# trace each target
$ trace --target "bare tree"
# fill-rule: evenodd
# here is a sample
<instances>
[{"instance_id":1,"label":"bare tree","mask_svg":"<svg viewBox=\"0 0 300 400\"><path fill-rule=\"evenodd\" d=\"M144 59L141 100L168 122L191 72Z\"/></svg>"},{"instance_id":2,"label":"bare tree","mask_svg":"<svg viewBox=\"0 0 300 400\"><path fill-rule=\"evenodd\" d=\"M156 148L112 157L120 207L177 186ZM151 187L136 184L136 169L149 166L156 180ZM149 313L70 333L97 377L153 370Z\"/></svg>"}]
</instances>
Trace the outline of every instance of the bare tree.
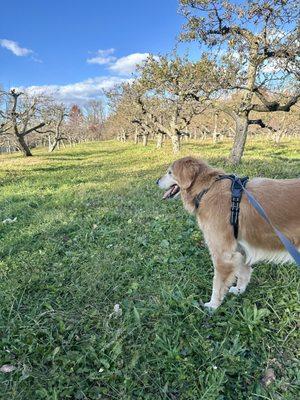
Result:
<instances>
[{"instance_id":1,"label":"bare tree","mask_svg":"<svg viewBox=\"0 0 300 400\"><path fill-rule=\"evenodd\" d=\"M211 49L211 55L217 55L218 61L222 63L222 74L215 77L224 96L239 96L239 102L233 107L222 107L234 120L236 125L234 142L231 154L231 160L233 164L239 164L243 153L249 126L258 125L262 128L268 127L262 118L252 118L252 112L261 113L282 111L289 112L291 108L300 99L299 79L300 75L299 62L300 47L299 32L299 20L300 4L298 0L284 0L248 1L238 4L234 1L220 0L180 0L182 13L187 18L187 23L184 27L181 39L189 41L197 40L203 43Z\"/></svg>"},{"instance_id":2,"label":"bare tree","mask_svg":"<svg viewBox=\"0 0 300 400\"><path fill-rule=\"evenodd\" d=\"M101 138L105 117L104 106L103 101L99 99L95 99L89 101L84 107L85 125L89 136L94 140L100 140Z\"/></svg>"},{"instance_id":3,"label":"bare tree","mask_svg":"<svg viewBox=\"0 0 300 400\"><path fill-rule=\"evenodd\" d=\"M67 139L63 134L63 126L65 119L68 115L68 111L66 106L62 103L55 103L54 99L49 98L48 106L43 110L43 116L45 121L45 125L43 130L38 130L38 132L48 136L49 152L54 151L59 145L62 141Z\"/></svg>"},{"instance_id":4,"label":"bare tree","mask_svg":"<svg viewBox=\"0 0 300 400\"><path fill-rule=\"evenodd\" d=\"M2 92L2 98L5 98L6 106L0 110L1 120L0 131L0 135L6 134L5 135L13 138L16 144L25 156L33 156L26 141L27 136L32 133L37 131L45 125L45 122L40 120L40 108L43 102L41 96L36 96L32 97L21 92L17 92L14 88L8 92Z\"/></svg>"}]
</instances>

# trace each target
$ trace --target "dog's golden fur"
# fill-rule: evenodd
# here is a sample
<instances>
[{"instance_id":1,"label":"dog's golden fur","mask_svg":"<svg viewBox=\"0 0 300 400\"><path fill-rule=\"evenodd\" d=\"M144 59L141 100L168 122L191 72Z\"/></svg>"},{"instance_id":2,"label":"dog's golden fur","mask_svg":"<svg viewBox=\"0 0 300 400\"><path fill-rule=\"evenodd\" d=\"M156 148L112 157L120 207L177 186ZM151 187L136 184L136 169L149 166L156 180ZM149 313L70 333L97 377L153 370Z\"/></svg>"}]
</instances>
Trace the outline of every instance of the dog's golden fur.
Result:
<instances>
[{"instance_id":1,"label":"dog's golden fur","mask_svg":"<svg viewBox=\"0 0 300 400\"><path fill-rule=\"evenodd\" d=\"M250 280L252 270L251 265L259 261L264 261L286 262L292 260L272 229L249 203L245 195L242 198L240 206L239 231L237 240L233 234L233 228L230 224L231 192L231 181L227 179L216 181L217 176L225 172L213 168L201 160L190 157L186 157L174 162L166 176L160 179L159 186L168 189L168 185L177 184L180 188L181 198L186 209L190 212L195 214L209 249L214 265L214 274L212 295L210 302L205 304L208 307L217 308L221 303L228 289L237 278L236 286L230 287L230 292L237 294L244 292ZM300 179L277 180L262 178L254 178L247 183L247 188L262 205L273 224L279 229L293 242L296 247L300 249ZM208 192L201 199L200 207L196 209L194 199L202 190L209 188Z\"/></svg>"}]
</instances>

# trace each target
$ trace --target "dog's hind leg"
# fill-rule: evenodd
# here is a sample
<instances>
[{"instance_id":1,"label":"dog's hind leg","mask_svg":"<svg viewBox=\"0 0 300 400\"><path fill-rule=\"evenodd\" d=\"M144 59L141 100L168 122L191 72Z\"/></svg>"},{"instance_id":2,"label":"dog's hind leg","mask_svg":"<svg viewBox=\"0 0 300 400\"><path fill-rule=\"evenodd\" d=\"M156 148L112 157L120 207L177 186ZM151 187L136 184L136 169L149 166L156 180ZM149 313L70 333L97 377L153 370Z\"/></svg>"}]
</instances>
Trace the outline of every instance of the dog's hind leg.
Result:
<instances>
[{"instance_id":1,"label":"dog's hind leg","mask_svg":"<svg viewBox=\"0 0 300 400\"><path fill-rule=\"evenodd\" d=\"M229 292L234 294L237 295L244 293L249 282L250 282L252 271L253 270L250 265L244 264L242 264L238 267L237 272L237 282L236 286L232 286L229 290Z\"/></svg>"},{"instance_id":2,"label":"dog's hind leg","mask_svg":"<svg viewBox=\"0 0 300 400\"><path fill-rule=\"evenodd\" d=\"M213 287L210 302L204 304L205 307L213 308L217 308L222 302L229 288L233 283L235 279L237 274L237 270L241 264L243 257L241 253L235 251L231 253L225 252L221 253L219 252L216 254L212 252L212 256L214 263L214 270Z\"/></svg>"}]
</instances>

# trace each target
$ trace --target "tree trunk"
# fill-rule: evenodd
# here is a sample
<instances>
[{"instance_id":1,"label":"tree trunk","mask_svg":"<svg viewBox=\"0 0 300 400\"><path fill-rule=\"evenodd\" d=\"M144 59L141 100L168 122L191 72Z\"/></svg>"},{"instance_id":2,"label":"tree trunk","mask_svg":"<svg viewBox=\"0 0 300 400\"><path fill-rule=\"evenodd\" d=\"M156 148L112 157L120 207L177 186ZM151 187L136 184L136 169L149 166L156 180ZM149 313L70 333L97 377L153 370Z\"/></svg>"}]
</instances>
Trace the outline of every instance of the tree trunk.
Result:
<instances>
[{"instance_id":1,"label":"tree trunk","mask_svg":"<svg viewBox=\"0 0 300 400\"><path fill-rule=\"evenodd\" d=\"M51 141L51 137L52 136L48 135L48 151L51 152L51 148L52 146Z\"/></svg>"},{"instance_id":2,"label":"tree trunk","mask_svg":"<svg viewBox=\"0 0 300 400\"><path fill-rule=\"evenodd\" d=\"M144 134L143 137L143 146L147 146L148 142L148 134Z\"/></svg>"},{"instance_id":3,"label":"tree trunk","mask_svg":"<svg viewBox=\"0 0 300 400\"><path fill-rule=\"evenodd\" d=\"M135 130L134 143L137 144L138 144L139 140L139 135L138 137L139 134L137 129Z\"/></svg>"},{"instance_id":4,"label":"tree trunk","mask_svg":"<svg viewBox=\"0 0 300 400\"><path fill-rule=\"evenodd\" d=\"M250 52L250 57L247 74L247 81L246 88L240 107L240 112L236 115L235 119L236 125L236 130L233 147L231 151L230 162L234 165L238 165L240 162L243 154L248 132L249 120L249 111L246 111L251 104L254 93L255 82L256 78L258 65L257 61L257 57L259 50L259 44L255 41L251 43Z\"/></svg>"},{"instance_id":5,"label":"tree trunk","mask_svg":"<svg viewBox=\"0 0 300 400\"><path fill-rule=\"evenodd\" d=\"M163 134L162 133L158 133L157 135L157 139L156 148L158 149L162 148L163 136Z\"/></svg>"},{"instance_id":6,"label":"tree trunk","mask_svg":"<svg viewBox=\"0 0 300 400\"><path fill-rule=\"evenodd\" d=\"M55 139L53 143L49 149L49 152L53 152L58 145L59 142Z\"/></svg>"},{"instance_id":7,"label":"tree trunk","mask_svg":"<svg viewBox=\"0 0 300 400\"><path fill-rule=\"evenodd\" d=\"M236 166L240 163L244 150L247 137L249 123L248 118L247 116L237 116L236 121L236 131L233 146L231 151L230 160L231 164Z\"/></svg>"},{"instance_id":8,"label":"tree trunk","mask_svg":"<svg viewBox=\"0 0 300 400\"><path fill-rule=\"evenodd\" d=\"M122 127L121 141L121 142L125 143L126 141L126 133L124 129Z\"/></svg>"},{"instance_id":9,"label":"tree trunk","mask_svg":"<svg viewBox=\"0 0 300 400\"><path fill-rule=\"evenodd\" d=\"M17 136L17 141L19 145L20 149L26 157L28 156L32 156L32 154L23 136Z\"/></svg>"},{"instance_id":10,"label":"tree trunk","mask_svg":"<svg viewBox=\"0 0 300 400\"><path fill-rule=\"evenodd\" d=\"M213 142L214 144L217 143L218 133L218 127L217 129L218 121L218 115L219 114L215 113L214 120L214 130L212 134L213 138Z\"/></svg>"},{"instance_id":11,"label":"tree trunk","mask_svg":"<svg viewBox=\"0 0 300 400\"><path fill-rule=\"evenodd\" d=\"M171 139L172 143L173 153L178 153L180 150L180 139L178 134L176 133L172 135Z\"/></svg>"}]
</instances>

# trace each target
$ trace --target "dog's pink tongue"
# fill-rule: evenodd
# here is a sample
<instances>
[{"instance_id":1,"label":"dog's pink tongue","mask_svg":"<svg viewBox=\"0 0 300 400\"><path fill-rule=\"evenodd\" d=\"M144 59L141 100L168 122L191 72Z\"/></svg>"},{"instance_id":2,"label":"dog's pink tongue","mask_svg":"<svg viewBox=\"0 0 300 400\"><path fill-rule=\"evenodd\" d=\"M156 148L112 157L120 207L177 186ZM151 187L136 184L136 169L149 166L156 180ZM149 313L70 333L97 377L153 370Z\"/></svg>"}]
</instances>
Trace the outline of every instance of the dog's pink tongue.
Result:
<instances>
[{"instance_id":1,"label":"dog's pink tongue","mask_svg":"<svg viewBox=\"0 0 300 400\"><path fill-rule=\"evenodd\" d=\"M169 197L173 189L173 186L165 192L162 199L164 200Z\"/></svg>"}]
</instances>

